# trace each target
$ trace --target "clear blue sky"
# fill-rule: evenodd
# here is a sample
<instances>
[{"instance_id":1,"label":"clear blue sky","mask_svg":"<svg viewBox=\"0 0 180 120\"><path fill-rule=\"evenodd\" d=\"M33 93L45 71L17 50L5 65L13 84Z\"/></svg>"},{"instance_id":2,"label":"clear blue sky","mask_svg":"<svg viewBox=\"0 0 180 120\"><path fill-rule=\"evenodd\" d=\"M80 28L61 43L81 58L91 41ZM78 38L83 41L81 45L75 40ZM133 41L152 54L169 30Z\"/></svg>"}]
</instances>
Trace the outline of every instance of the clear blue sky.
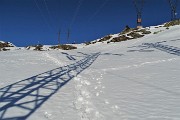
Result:
<instances>
[{"instance_id":1,"label":"clear blue sky","mask_svg":"<svg viewBox=\"0 0 180 120\"><path fill-rule=\"evenodd\" d=\"M104 36L113 33L117 33L124 29L127 24L131 27L136 27L136 12L132 0L44 0L25 0L0 0L0 40L9 41L13 43L18 46L24 46L31 45L39 43L44 44L56 44L58 43L57 39L58 37L57 33L60 28L61 30L61 43L63 44L67 42L67 31L69 28L71 32L70 39L70 44L74 41L80 43L86 41L90 41ZM171 20L170 8L167 0L146 0L143 11L143 26L147 26L160 24ZM180 15L180 3L178 9L178 19Z\"/></svg>"}]
</instances>

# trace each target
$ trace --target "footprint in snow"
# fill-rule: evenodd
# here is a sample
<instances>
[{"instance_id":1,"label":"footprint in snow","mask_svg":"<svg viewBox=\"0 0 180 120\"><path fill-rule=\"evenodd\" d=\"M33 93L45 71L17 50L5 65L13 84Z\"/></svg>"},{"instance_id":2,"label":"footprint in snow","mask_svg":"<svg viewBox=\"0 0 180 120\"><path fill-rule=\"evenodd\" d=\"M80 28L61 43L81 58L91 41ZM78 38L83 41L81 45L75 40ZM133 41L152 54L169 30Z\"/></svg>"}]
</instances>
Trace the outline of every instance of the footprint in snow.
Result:
<instances>
[{"instance_id":1,"label":"footprint in snow","mask_svg":"<svg viewBox=\"0 0 180 120\"><path fill-rule=\"evenodd\" d=\"M48 119L52 119L52 114L47 112L48 111L44 112L44 116Z\"/></svg>"},{"instance_id":2,"label":"footprint in snow","mask_svg":"<svg viewBox=\"0 0 180 120\"><path fill-rule=\"evenodd\" d=\"M96 85L94 88L95 90L99 88L97 87Z\"/></svg>"},{"instance_id":3,"label":"footprint in snow","mask_svg":"<svg viewBox=\"0 0 180 120\"><path fill-rule=\"evenodd\" d=\"M109 101L107 100L105 100L105 104L109 104Z\"/></svg>"},{"instance_id":4,"label":"footprint in snow","mask_svg":"<svg viewBox=\"0 0 180 120\"><path fill-rule=\"evenodd\" d=\"M119 106L115 105L114 105L110 108L112 108L113 112L118 112L119 108Z\"/></svg>"}]
</instances>

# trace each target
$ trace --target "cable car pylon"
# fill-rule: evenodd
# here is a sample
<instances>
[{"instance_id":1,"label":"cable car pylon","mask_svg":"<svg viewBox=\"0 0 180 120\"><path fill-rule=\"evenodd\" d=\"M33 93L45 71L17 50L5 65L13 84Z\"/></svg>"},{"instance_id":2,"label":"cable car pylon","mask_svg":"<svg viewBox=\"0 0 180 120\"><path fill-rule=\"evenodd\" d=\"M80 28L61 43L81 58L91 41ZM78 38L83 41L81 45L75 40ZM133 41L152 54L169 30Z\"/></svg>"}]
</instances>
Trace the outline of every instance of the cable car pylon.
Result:
<instances>
[{"instance_id":1,"label":"cable car pylon","mask_svg":"<svg viewBox=\"0 0 180 120\"><path fill-rule=\"evenodd\" d=\"M169 3L171 8L171 20L174 21L172 20L177 20L177 10L178 0L168 0Z\"/></svg>"},{"instance_id":2,"label":"cable car pylon","mask_svg":"<svg viewBox=\"0 0 180 120\"><path fill-rule=\"evenodd\" d=\"M67 44L69 44L70 34L70 29L68 29L67 32Z\"/></svg>"},{"instance_id":3,"label":"cable car pylon","mask_svg":"<svg viewBox=\"0 0 180 120\"><path fill-rule=\"evenodd\" d=\"M133 0L134 5L136 9L137 15L137 28L142 28L142 12L144 4L144 0Z\"/></svg>"}]
</instances>

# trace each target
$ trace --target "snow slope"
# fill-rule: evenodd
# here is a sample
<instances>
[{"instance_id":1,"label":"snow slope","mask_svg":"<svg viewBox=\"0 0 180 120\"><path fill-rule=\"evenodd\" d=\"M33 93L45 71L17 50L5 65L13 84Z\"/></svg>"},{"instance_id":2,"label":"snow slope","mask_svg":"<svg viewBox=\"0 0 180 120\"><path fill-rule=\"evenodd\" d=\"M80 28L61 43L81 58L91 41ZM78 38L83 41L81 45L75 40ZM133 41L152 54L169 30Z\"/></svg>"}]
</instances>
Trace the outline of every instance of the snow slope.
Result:
<instances>
[{"instance_id":1,"label":"snow slope","mask_svg":"<svg viewBox=\"0 0 180 120\"><path fill-rule=\"evenodd\" d=\"M79 45L79 49L68 51L30 51L24 50L4 52L0 52L0 70L1 76L0 81L0 120L20 120L24 119L33 120L114 120L180 120L180 83L179 79L180 63L180 38L179 34L180 26L173 26L168 30L163 27L156 28L152 26L150 29L153 33L141 38L118 43L112 43L106 44L100 43L84 47ZM154 32L161 31L157 34L153 34Z\"/></svg>"}]
</instances>

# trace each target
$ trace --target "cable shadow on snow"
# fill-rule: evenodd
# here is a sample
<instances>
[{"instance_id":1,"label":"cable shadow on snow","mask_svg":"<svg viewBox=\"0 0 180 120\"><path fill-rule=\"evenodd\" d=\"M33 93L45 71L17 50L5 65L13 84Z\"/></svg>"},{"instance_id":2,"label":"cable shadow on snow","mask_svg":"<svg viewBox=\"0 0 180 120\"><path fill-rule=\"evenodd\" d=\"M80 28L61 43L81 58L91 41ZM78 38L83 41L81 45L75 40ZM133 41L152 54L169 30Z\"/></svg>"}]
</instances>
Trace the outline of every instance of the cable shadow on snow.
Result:
<instances>
[{"instance_id":1,"label":"cable shadow on snow","mask_svg":"<svg viewBox=\"0 0 180 120\"><path fill-rule=\"evenodd\" d=\"M123 56L125 54L121 54L111 53L102 53L99 55L108 55L119 56ZM83 55L88 55L86 53L80 52L76 52Z\"/></svg>"},{"instance_id":2,"label":"cable shadow on snow","mask_svg":"<svg viewBox=\"0 0 180 120\"><path fill-rule=\"evenodd\" d=\"M125 54L119 54L107 53L103 53L100 55L110 55L119 56L123 56Z\"/></svg>"},{"instance_id":3,"label":"cable shadow on snow","mask_svg":"<svg viewBox=\"0 0 180 120\"><path fill-rule=\"evenodd\" d=\"M127 52L154 52L154 50L151 50L149 46L143 45L139 45L137 46L127 47L130 48L141 48L139 49L128 50Z\"/></svg>"},{"instance_id":4,"label":"cable shadow on snow","mask_svg":"<svg viewBox=\"0 0 180 120\"><path fill-rule=\"evenodd\" d=\"M138 78L134 78L136 79L130 77L117 74L115 74L112 72L107 72L110 74L113 76L114 76L125 79L126 80L133 82L140 85L144 85L144 86L152 88L158 90L162 91L166 93L171 94L171 95L180 97L180 92L169 90L171 89L167 89L160 86L156 85L152 83L151 85L151 83L147 83L142 81L139 81Z\"/></svg>"},{"instance_id":5,"label":"cable shadow on snow","mask_svg":"<svg viewBox=\"0 0 180 120\"><path fill-rule=\"evenodd\" d=\"M62 54L66 55L66 56L69 60L73 61L77 60L72 56L74 55L67 54L69 53L61 52Z\"/></svg>"},{"instance_id":6,"label":"cable shadow on snow","mask_svg":"<svg viewBox=\"0 0 180 120\"><path fill-rule=\"evenodd\" d=\"M163 51L164 52L175 55L180 56L180 48L172 46L161 44L162 43L167 41L161 41L163 42L149 43L144 43L141 45L129 47L130 48L141 48L139 49L129 50L126 52L151 52L155 51L150 49L152 48Z\"/></svg>"},{"instance_id":7,"label":"cable shadow on snow","mask_svg":"<svg viewBox=\"0 0 180 120\"><path fill-rule=\"evenodd\" d=\"M24 120L28 118L30 116L45 102L53 95L62 87L68 83L72 78L76 76L91 65L96 59L100 54L101 53L93 53L95 54L88 55L83 59L73 64L51 70L35 76L26 79L7 86L3 88L0 88L0 120Z\"/></svg>"},{"instance_id":8,"label":"cable shadow on snow","mask_svg":"<svg viewBox=\"0 0 180 120\"><path fill-rule=\"evenodd\" d=\"M89 54L87 54L82 52L76 52L85 56Z\"/></svg>"},{"instance_id":9,"label":"cable shadow on snow","mask_svg":"<svg viewBox=\"0 0 180 120\"><path fill-rule=\"evenodd\" d=\"M143 43L143 45L145 45L150 48L154 48L162 51L167 53L175 55L180 56L180 48L172 46L160 44L161 43Z\"/></svg>"}]
</instances>

